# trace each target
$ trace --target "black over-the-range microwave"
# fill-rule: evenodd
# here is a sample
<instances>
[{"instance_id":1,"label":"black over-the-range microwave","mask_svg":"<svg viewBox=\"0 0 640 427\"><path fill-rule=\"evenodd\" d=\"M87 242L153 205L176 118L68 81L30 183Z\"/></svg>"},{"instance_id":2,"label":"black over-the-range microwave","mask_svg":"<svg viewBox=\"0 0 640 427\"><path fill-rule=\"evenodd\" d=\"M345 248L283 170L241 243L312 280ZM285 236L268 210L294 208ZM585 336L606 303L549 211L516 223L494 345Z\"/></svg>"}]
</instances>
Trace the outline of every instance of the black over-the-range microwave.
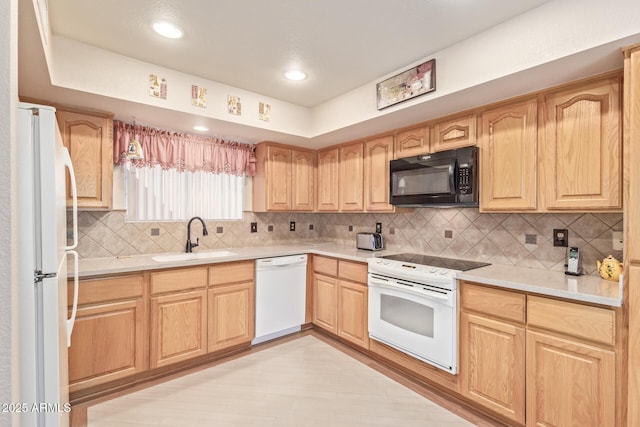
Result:
<instances>
[{"instance_id":1,"label":"black over-the-range microwave","mask_svg":"<svg viewBox=\"0 0 640 427\"><path fill-rule=\"evenodd\" d=\"M478 147L466 147L458 149L397 159L390 162L390 200L392 205L413 207L424 206L441 206L478 207Z\"/></svg>"}]
</instances>

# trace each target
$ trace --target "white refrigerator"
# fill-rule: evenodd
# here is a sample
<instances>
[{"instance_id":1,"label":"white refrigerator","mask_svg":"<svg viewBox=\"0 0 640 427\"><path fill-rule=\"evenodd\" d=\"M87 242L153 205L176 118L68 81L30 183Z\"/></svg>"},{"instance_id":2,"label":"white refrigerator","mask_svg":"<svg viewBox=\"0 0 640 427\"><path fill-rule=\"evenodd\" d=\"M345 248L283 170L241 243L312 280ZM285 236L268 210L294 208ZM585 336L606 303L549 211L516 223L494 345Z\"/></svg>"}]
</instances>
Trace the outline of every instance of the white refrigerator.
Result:
<instances>
[{"instance_id":1,"label":"white refrigerator","mask_svg":"<svg viewBox=\"0 0 640 427\"><path fill-rule=\"evenodd\" d=\"M73 169L68 150L63 146L55 115L55 109L51 107L20 103L18 109L18 205L19 209L17 234L19 257L19 344L20 402L14 402L13 412L20 412L21 425L54 427L69 425L68 362L67 356L77 303L77 253L73 250L77 244L77 201ZM74 265L73 307L69 318L67 301L67 260ZM67 197L66 170L68 170L73 206L69 213L73 215L71 233L67 236Z\"/></svg>"}]
</instances>

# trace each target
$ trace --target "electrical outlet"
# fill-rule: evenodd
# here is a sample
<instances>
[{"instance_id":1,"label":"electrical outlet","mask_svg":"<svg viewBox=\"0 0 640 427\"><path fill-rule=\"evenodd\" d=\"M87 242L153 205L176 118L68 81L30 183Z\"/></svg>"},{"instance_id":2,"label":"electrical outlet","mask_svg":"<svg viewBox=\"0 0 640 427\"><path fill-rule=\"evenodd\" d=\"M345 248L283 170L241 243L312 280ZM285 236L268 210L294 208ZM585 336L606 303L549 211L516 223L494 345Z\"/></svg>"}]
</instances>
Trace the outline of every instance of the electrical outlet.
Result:
<instances>
[{"instance_id":1,"label":"electrical outlet","mask_svg":"<svg viewBox=\"0 0 640 427\"><path fill-rule=\"evenodd\" d=\"M382 233L382 223L378 222L376 224L375 232L378 233Z\"/></svg>"},{"instance_id":2,"label":"electrical outlet","mask_svg":"<svg viewBox=\"0 0 640 427\"><path fill-rule=\"evenodd\" d=\"M389 234L394 235L395 233L395 227L390 227L389 230Z\"/></svg>"},{"instance_id":3,"label":"electrical outlet","mask_svg":"<svg viewBox=\"0 0 640 427\"><path fill-rule=\"evenodd\" d=\"M274 226L272 225L268 225L267 230L269 232L273 232L274 230Z\"/></svg>"},{"instance_id":4,"label":"electrical outlet","mask_svg":"<svg viewBox=\"0 0 640 427\"><path fill-rule=\"evenodd\" d=\"M535 234L525 234L525 244L537 244L537 235Z\"/></svg>"},{"instance_id":5,"label":"electrical outlet","mask_svg":"<svg viewBox=\"0 0 640 427\"><path fill-rule=\"evenodd\" d=\"M448 239L452 239L453 237L453 231L451 230L445 230L444 233L444 238Z\"/></svg>"},{"instance_id":6,"label":"electrical outlet","mask_svg":"<svg viewBox=\"0 0 640 427\"><path fill-rule=\"evenodd\" d=\"M160 235L160 231L159 228L151 228L150 231L150 235L153 236L158 236Z\"/></svg>"},{"instance_id":7,"label":"electrical outlet","mask_svg":"<svg viewBox=\"0 0 640 427\"><path fill-rule=\"evenodd\" d=\"M309 224L309 230L314 230L314 225L313 224Z\"/></svg>"},{"instance_id":8,"label":"electrical outlet","mask_svg":"<svg viewBox=\"0 0 640 427\"><path fill-rule=\"evenodd\" d=\"M553 246L560 247L568 247L568 230L566 229L553 229Z\"/></svg>"},{"instance_id":9,"label":"electrical outlet","mask_svg":"<svg viewBox=\"0 0 640 427\"><path fill-rule=\"evenodd\" d=\"M351 225L348 226L348 231L352 232L353 230L353 226Z\"/></svg>"},{"instance_id":10,"label":"electrical outlet","mask_svg":"<svg viewBox=\"0 0 640 427\"><path fill-rule=\"evenodd\" d=\"M250 225L250 232L252 233L256 233L258 231L257 226L257 222L251 222Z\"/></svg>"},{"instance_id":11,"label":"electrical outlet","mask_svg":"<svg viewBox=\"0 0 640 427\"><path fill-rule=\"evenodd\" d=\"M223 228L222 226L218 226L217 228L216 226L216 233L221 234L219 233L223 233Z\"/></svg>"},{"instance_id":12,"label":"electrical outlet","mask_svg":"<svg viewBox=\"0 0 640 427\"><path fill-rule=\"evenodd\" d=\"M620 231L614 231L612 234L612 249L616 251L622 251L623 249L623 233Z\"/></svg>"},{"instance_id":13,"label":"electrical outlet","mask_svg":"<svg viewBox=\"0 0 640 427\"><path fill-rule=\"evenodd\" d=\"M289 230L291 231L295 231L296 228L295 221L291 221L290 223L290 227Z\"/></svg>"}]
</instances>

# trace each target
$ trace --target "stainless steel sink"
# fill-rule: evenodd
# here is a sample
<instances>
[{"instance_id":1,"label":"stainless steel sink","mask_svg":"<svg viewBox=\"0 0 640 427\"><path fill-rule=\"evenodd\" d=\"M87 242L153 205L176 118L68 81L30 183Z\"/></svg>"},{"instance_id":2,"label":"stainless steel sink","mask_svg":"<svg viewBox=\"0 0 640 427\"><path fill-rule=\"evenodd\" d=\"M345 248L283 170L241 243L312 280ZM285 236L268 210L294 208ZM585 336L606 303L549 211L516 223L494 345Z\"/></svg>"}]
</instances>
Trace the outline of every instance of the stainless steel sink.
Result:
<instances>
[{"instance_id":1,"label":"stainless steel sink","mask_svg":"<svg viewBox=\"0 0 640 427\"><path fill-rule=\"evenodd\" d=\"M153 256L152 259L157 262L169 262L182 261L206 259L231 256L238 255L235 253L230 251L224 250L218 250L214 251L206 251L202 252L186 253L168 254Z\"/></svg>"}]
</instances>

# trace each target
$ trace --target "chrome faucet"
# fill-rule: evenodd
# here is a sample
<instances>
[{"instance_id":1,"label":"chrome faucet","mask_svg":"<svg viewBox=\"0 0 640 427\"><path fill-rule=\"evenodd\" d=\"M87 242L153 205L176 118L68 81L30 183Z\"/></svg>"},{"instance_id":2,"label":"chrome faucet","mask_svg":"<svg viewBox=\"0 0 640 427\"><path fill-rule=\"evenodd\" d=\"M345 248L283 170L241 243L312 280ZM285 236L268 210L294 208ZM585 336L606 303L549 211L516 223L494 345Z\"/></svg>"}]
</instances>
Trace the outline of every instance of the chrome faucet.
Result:
<instances>
[{"instance_id":1,"label":"chrome faucet","mask_svg":"<svg viewBox=\"0 0 640 427\"><path fill-rule=\"evenodd\" d=\"M199 244L199 239L198 237L195 244L194 245L191 241L191 230L190 230L192 222L197 219L201 222L203 228L202 232L203 236L208 236L208 232L204 221L199 217L194 217L189 220L187 228L187 234L186 251L187 253L191 253L193 248L198 246Z\"/></svg>"}]
</instances>

